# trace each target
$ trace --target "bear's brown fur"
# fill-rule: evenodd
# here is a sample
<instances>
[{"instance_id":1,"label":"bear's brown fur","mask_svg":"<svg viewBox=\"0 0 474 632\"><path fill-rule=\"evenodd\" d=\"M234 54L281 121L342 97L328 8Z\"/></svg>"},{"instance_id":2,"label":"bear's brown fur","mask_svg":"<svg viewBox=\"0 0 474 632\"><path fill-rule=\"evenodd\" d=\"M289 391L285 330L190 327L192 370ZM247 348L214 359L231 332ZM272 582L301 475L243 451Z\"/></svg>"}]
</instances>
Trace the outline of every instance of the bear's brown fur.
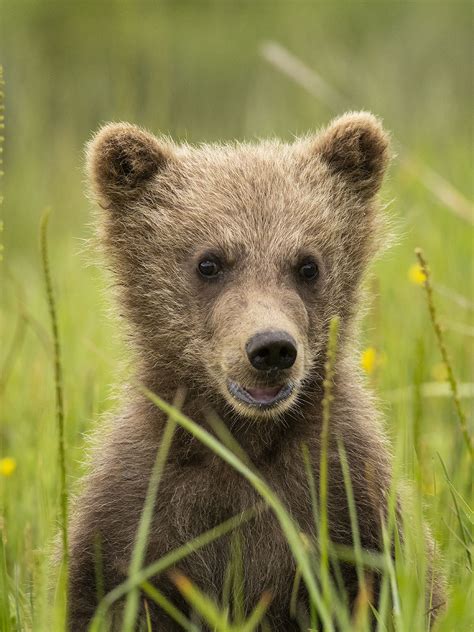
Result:
<instances>
[{"instance_id":1,"label":"bear's brown fur","mask_svg":"<svg viewBox=\"0 0 474 632\"><path fill-rule=\"evenodd\" d=\"M320 443L322 386L329 321L338 313L341 323L330 425L328 510L331 541L351 545L350 518L336 441L341 436L347 452L363 548L381 550L381 528L390 480L390 456L374 405L362 382L353 351L354 325L362 276L381 241L383 218L375 201L389 160L389 140L379 121L369 113L347 113L318 134L296 140L292 145L273 140L252 144L179 146L126 123L103 126L87 147L87 166L93 194L101 208L98 232L117 283L120 303L137 356L137 380L170 402L180 386L187 389L183 412L205 427L209 411L216 412L305 533L315 533L312 506L301 451L302 442L308 446L317 483ZM74 510L71 528L70 577L70 629L84 630L97 604L94 544L100 540L104 587L108 591L125 579L151 471L165 423L164 415L135 388L128 388L124 407L94 456L92 471ZM148 563L257 502L257 494L242 477L181 428L175 434L158 492L146 559ZM288 613L296 566L275 516L266 510L242 527L245 607L250 610L266 588L274 596L267 617L272 630L300 629ZM181 562L179 568L207 593L219 598L229 557L229 539L224 537ZM247 350L250 338L260 331L283 332L295 342L296 358L292 366L262 371L253 367ZM357 596L355 569L347 565L340 569L351 605ZM157 630L175 630L173 622L150 604L152 620ZM186 608L164 575L153 580L185 612ZM262 403L261 397L270 398L285 383L289 392L272 406ZM215 277L204 278L197 268L201 261L210 261ZM433 606L442 602L441 589L435 581ZM301 590L299 611L304 612L307 598ZM310 278L301 277L309 261Z\"/></svg>"}]
</instances>

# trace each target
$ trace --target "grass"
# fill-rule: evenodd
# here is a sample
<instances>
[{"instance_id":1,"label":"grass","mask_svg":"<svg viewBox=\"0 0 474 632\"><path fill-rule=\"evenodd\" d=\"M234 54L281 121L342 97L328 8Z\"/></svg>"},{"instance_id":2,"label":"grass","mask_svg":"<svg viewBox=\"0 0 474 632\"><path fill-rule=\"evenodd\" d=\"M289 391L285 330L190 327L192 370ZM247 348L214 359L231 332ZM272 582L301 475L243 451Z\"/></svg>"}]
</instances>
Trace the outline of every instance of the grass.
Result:
<instances>
[{"instance_id":1,"label":"grass","mask_svg":"<svg viewBox=\"0 0 474 632\"><path fill-rule=\"evenodd\" d=\"M442 329L439 323L434 302L431 275L428 265L421 249L417 248L415 252L419 262L424 278L424 285L426 289L428 307L431 320L441 354L444 365L446 369L449 383L455 408L463 438L472 461L474 458L474 450L472 437L467 426L467 419L460 402L457 384L454 374L451 361L445 344Z\"/></svg>"},{"instance_id":2,"label":"grass","mask_svg":"<svg viewBox=\"0 0 474 632\"><path fill-rule=\"evenodd\" d=\"M472 17L470 3L313 3L265 2L206 3L205 9L192 2L70 4L3 1L0 40L5 86L0 84L4 156L1 170L3 233L0 376L0 630L63 630L64 582L49 568L55 538L64 523L64 490L74 494L76 482L87 469L84 437L101 424L101 416L116 406L113 384L122 382L129 371L116 321L105 313L108 280L81 244L91 235L89 206L82 191L82 147L92 131L104 120L131 120L191 142L278 135L288 139L324 124L333 115L336 95L341 108L374 110L394 133L398 154L383 192L397 235L397 244L375 264L369 290L370 308L362 327L363 346L377 352L367 378L380 401L394 453L395 485L408 480L412 488L406 540L395 549L395 556L369 556L362 550L336 550L328 543L328 560L351 559L359 569L379 569L384 578L377 629L401 632L426 629L423 583L428 579L422 542L422 516L430 523L438 544L436 554L446 573L450 596L447 611L436 627L443 632L471 629L473 526L472 461L465 434L472 435L473 333L472 205L467 201L472 195L472 74L470 70ZM335 612L341 629L364 630L367 604L361 590L357 621L350 622L334 585L322 591L319 560L280 505L216 421L213 449L252 481L284 528L298 562L300 578L313 591L313 628L330 629L329 612ZM97 631L113 600L130 594L130 621L138 585L149 602L162 599L148 582L156 572L164 572L189 551L234 530L243 517L238 517L141 570L140 545L128 580L105 599L95 624ZM252 621L233 620L225 603L210 602L178 577L174 578L197 608L206 606L224 629L249 629L265 615L265 595ZM54 292L58 335L53 335L38 240L41 212L47 205L53 208L49 229L50 292ZM436 327L432 326L425 290L412 274L415 247L422 247L430 267ZM267 57L276 51L264 42L276 42L322 79L322 84L303 72L299 84L290 65L286 74ZM62 390L64 398L64 460L60 459L55 368L57 339L61 341ZM230 568L226 601L232 602L238 584ZM169 407L170 417L193 432L200 430ZM439 331L449 360L440 356ZM160 487L158 474L148 497ZM355 540L357 517L350 515ZM453 375L457 401L452 398Z\"/></svg>"},{"instance_id":3,"label":"grass","mask_svg":"<svg viewBox=\"0 0 474 632\"><path fill-rule=\"evenodd\" d=\"M322 585L322 590L325 602L329 602L330 598L329 573L329 560L328 556L329 534L327 502L328 486L328 451L329 429L331 409L333 381L337 348L337 339L339 328L339 317L335 315L330 324L327 357L325 365L324 394L322 404L323 413L321 435L321 454L319 468L319 500L318 540L320 559L320 574Z\"/></svg>"},{"instance_id":4,"label":"grass","mask_svg":"<svg viewBox=\"0 0 474 632\"><path fill-rule=\"evenodd\" d=\"M47 233L50 209L47 209L42 217L40 227L40 247L45 283L47 301L50 315L53 344L54 370L57 427L58 447L58 456L60 475L60 494L62 549L63 561L67 569L68 559L68 492L66 480L66 457L64 423L64 403L61 352L57 313L52 284L49 260Z\"/></svg>"},{"instance_id":5,"label":"grass","mask_svg":"<svg viewBox=\"0 0 474 632\"><path fill-rule=\"evenodd\" d=\"M130 566L129 573L131 577L138 573L142 567L155 505L155 501L159 488L159 484L171 444L175 428L175 423L173 418L169 418L157 455L155 464L151 474L148 491L138 529ZM139 602L139 593L138 589L133 589L128 593L124 611L123 632L134 630ZM184 396L184 392L178 392L173 403L175 408L179 409L183 402Z\"/></svg>"}]
</instances>

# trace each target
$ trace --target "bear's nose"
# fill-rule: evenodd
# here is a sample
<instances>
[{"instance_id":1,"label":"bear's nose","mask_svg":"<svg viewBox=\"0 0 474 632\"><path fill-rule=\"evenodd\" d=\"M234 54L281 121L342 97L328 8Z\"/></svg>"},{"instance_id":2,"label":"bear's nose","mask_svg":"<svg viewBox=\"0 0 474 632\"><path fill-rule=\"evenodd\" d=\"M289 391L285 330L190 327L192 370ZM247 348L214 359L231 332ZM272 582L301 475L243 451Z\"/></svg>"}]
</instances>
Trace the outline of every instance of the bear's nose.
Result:
<instances>
[{"instance_id":1,"label":"bear's nose","mask_svg":"<svg viewBox=\"0 0 474 632\"><path fill-rule=\"evenodd\" d=\"M246 343L246 350L249 361L255 369L262 371L281 370L290 368L294 363L296 359L297 353L296 343L292 336L283 331L278 331L270 330L257 333Z\"/></svg>"}]
</instances>

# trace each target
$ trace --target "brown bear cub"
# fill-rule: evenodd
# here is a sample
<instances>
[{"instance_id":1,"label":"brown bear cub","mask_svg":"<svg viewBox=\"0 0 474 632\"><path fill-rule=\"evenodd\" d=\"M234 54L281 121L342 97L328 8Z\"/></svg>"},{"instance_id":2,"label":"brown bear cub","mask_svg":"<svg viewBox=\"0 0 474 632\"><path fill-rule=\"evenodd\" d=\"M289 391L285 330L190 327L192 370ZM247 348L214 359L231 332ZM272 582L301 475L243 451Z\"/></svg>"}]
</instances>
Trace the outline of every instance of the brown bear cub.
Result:
<instances>
[{"instance_id":1,"label":"brown bear cub","mask_svg":"<svg viewBox=\"0 0 474 632\"><path fill-rule=\"evenodd\" d=\"M301 532L311 536L315 531L310 488L302 454L302 443L308 447L317 488L322 414L323 379L329 324L335 314L341 319L333 389L328 460L328 500L329 532L332 543L352 545L352 529L336 438L345 444L363 548L380 551L390 478L390 457L377 412L359 374L353 343L361 282L369 262L381 243L383 220L376 198L389 160L389 139L378 120L369 113L349 113L335 120L323 131L288 144L275 140L253 144L181 146L129 124L110 124L101 129L88 146L87 165L92 192L100 207L99 235L117 284L120 305L137 357L137 381L170 403L181 386L186 390L182 412L210 431L209 414L217 415L291 514ZM94 455L92 471L77 502L71 523L70 574L70 630L85 630L98 604L97 567L101 569L102 588L106 593L125 580L152 468L167 419L138 388L128 387L124 407ZM157 494L145 562L149 563L260 501L246 480L183 429L176 430ZM244 609L250 613L265 589L273 596L266 618L269 630L300 630L310 606L303 584L300 591L296 622L289 612L296 565L274 514L262 510L239 528L242 554ZM206 593L220 600L230 556L230 536L217 540L179 562L179 569ZM343 563L332 578L351 607L357 599L358 585L355 568ZM152 579L156 586L187 616L195 616L179 596L166 573ZM153 630L182 629L157 606L148 601ZM436 609L443 597L436 580L429 604ZM111 627L120 629L121 604L117 605ZM371 594L376 608L378 585L374 577ZM95 560L100 542L100 564Z\"/></svg>"}]
</instances>

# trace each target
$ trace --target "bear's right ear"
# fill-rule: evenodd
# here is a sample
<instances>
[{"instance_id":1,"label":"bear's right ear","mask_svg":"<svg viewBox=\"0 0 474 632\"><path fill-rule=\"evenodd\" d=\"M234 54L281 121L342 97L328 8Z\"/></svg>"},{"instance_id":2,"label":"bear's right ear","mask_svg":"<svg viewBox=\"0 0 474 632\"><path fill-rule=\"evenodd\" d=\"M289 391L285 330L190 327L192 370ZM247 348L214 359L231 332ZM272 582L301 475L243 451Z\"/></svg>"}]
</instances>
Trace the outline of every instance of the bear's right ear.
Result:
<instances>
[{"instance_id":1,"label":"bear's right ear","mask_svg":"<svg viewBox=\"0 0 474 632\"><path fill-rule=\"evenodd\" d=\"M390 159L390 141L389 136L375 116L367 112L350 112L337 118L311 142L310 151L313 156L315 155L326 164L330 171L347 182L352 190L364 198L369 198L376 194L381 185L383 177Z\"/></svg>"},{"instance_id":2,"label":"bear's right ear","mask_svg":"<svg viewBox=\"0 0 474 632\"><path fill-rule=\"evenodd\" d=\"M106 208L112 207L119 209L138 198L144 191L147 185L158 172L163 169L172 158L172 151L170 147L160 141L153 135L134 125L123 123L110 123L101 128L87 145L86 150L86 167L90 185L93 193L97 198L100 205Z\"/></svg>"}]
</instances>

